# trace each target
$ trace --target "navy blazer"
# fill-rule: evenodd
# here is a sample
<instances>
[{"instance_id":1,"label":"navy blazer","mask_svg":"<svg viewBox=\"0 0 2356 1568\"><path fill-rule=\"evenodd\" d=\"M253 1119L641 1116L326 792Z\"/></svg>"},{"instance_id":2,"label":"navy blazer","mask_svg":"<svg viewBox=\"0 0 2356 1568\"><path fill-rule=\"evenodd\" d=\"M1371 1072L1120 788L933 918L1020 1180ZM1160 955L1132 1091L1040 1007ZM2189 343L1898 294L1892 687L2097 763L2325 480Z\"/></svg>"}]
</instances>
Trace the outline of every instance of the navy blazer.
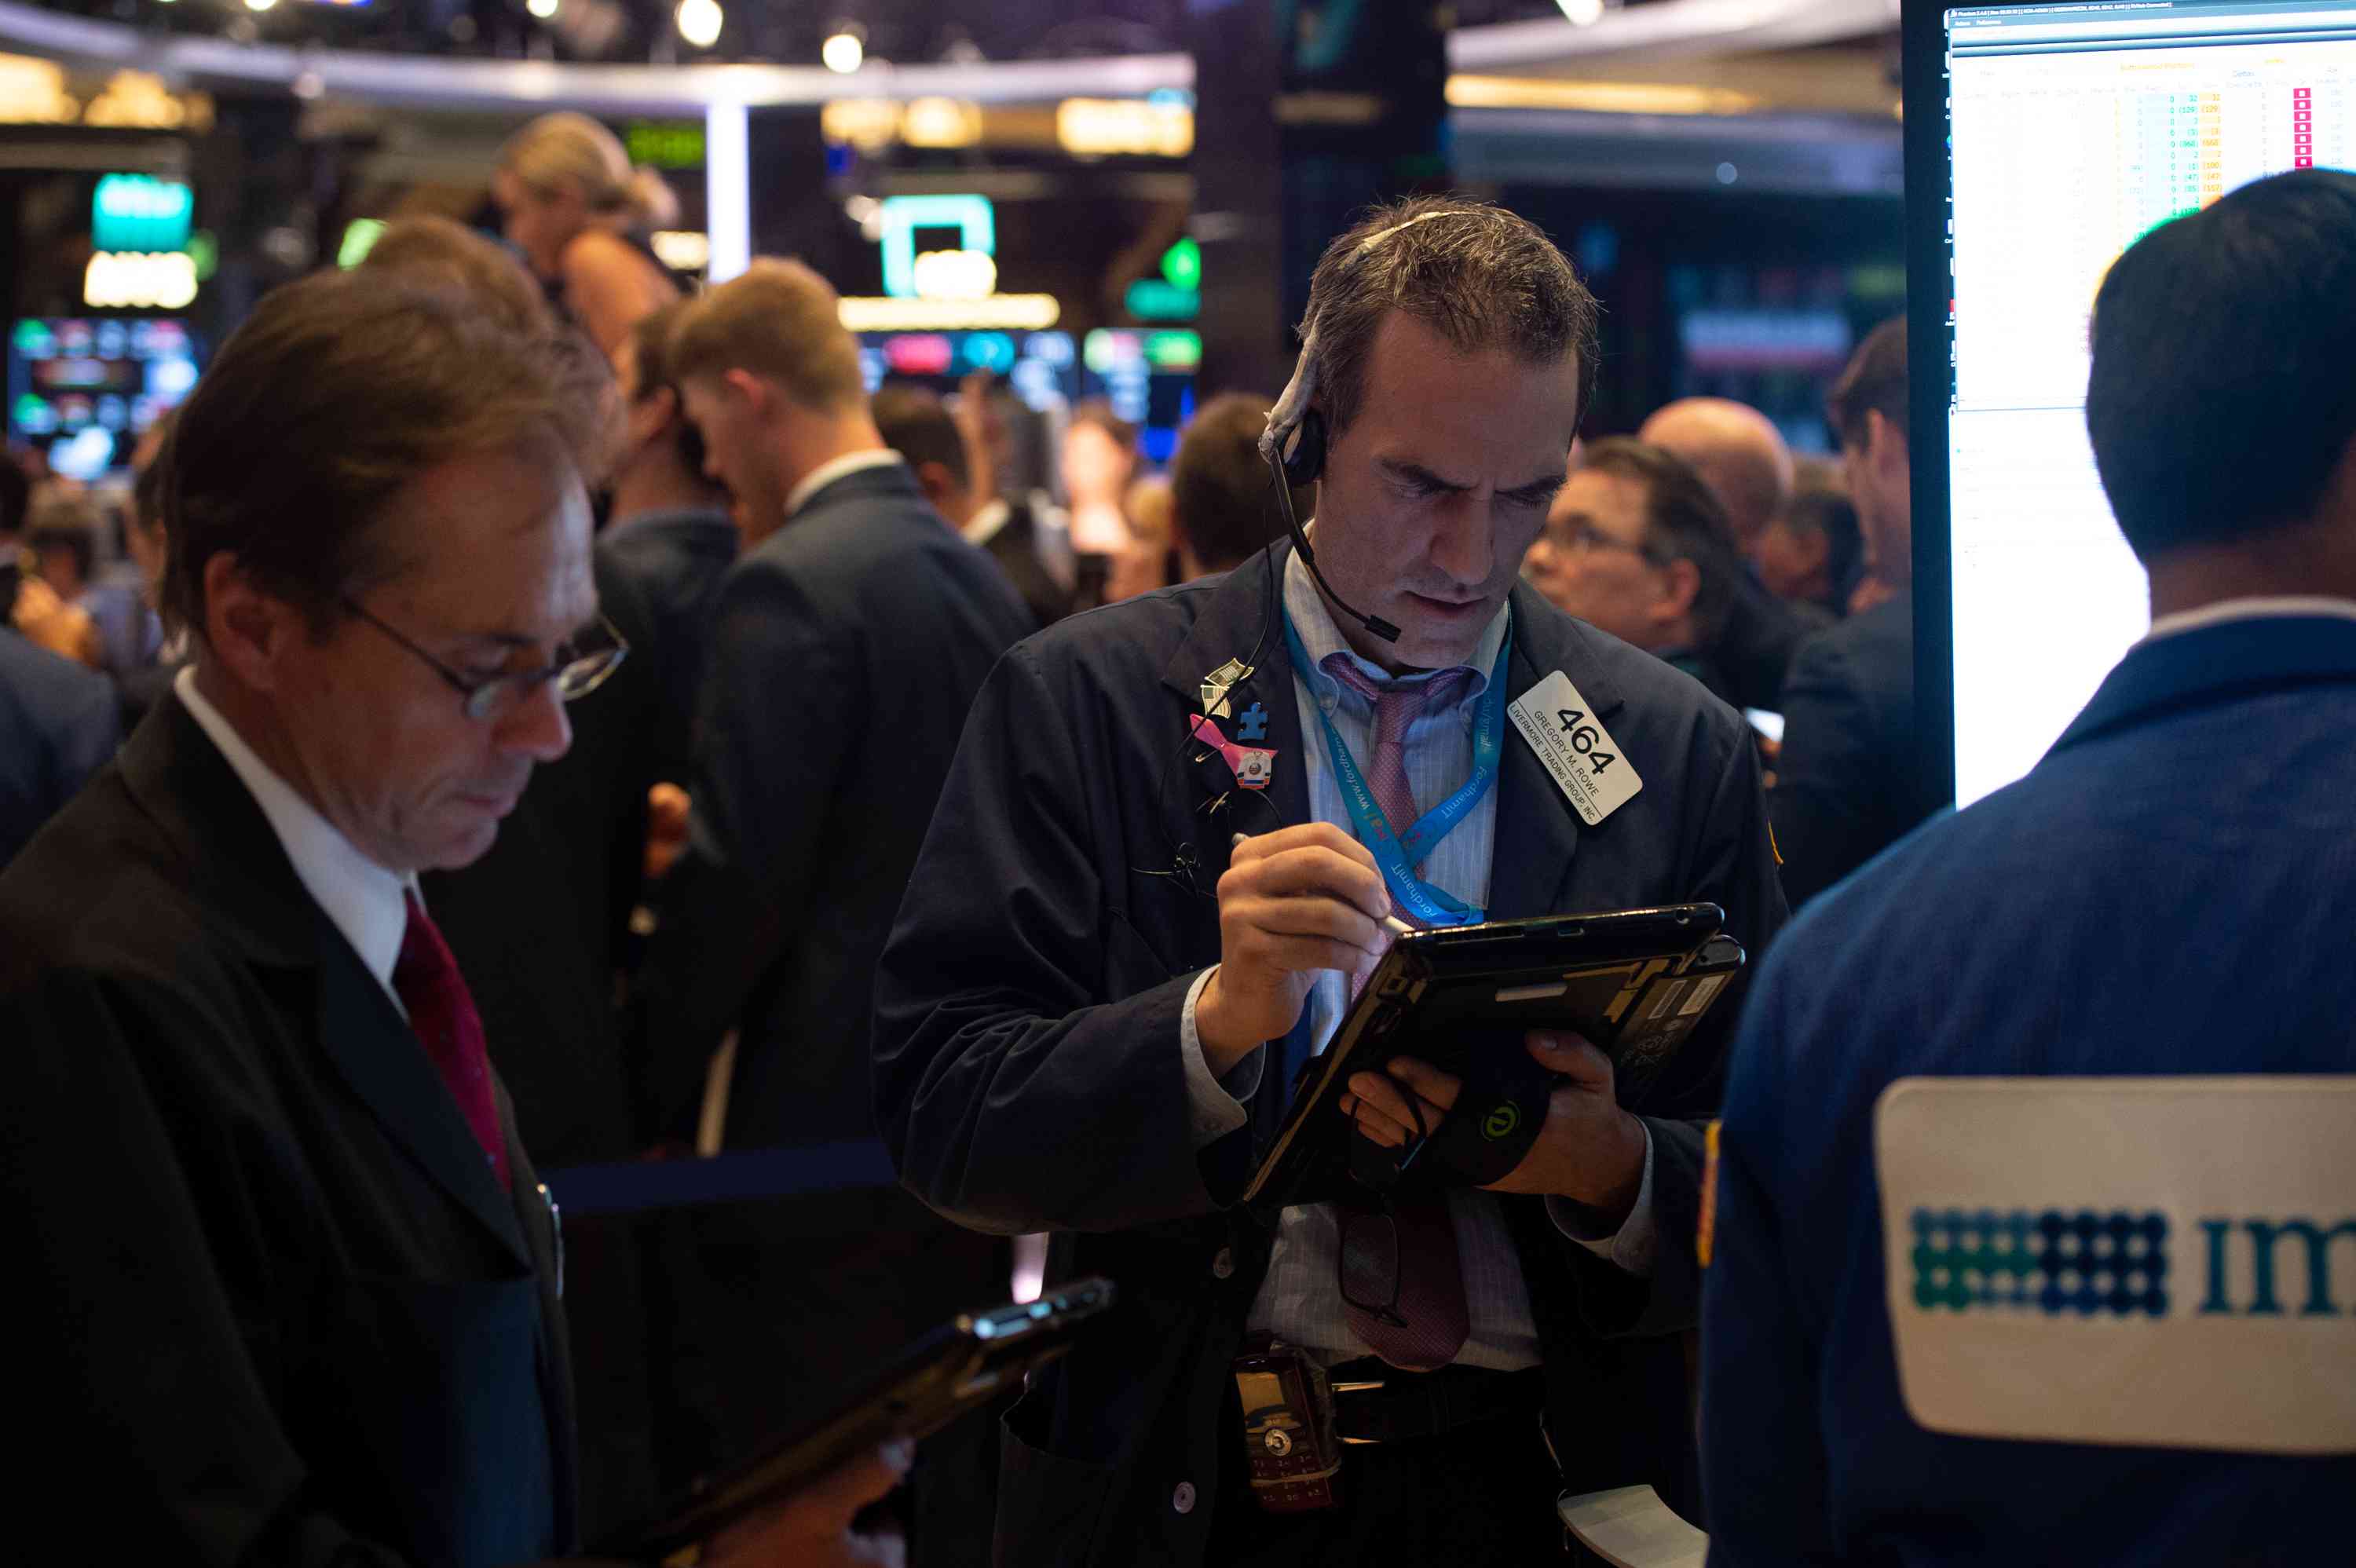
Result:
<instances>
[{"instance_id":1,"label":"navy blazer","mask_svg":"<svg viewBox=\"0 0 2356 1568\"><path fill-rule=\"evenodd\" d=\"M1922 778L1913 699L1912 600L1901 595L1837 624L1802 643L1785 683L1783 741L1769 800L1787 896L1796 909L1872 858L1945 803Z\"/></svg>"},{"instance_id":2,"label":"navy blazer","mask_svg":"<svg viewBox=\"0 0 2356 1568\"><path fill-rule=\"evenodd\" d=\"M551 1555L572 1544L574 1499L570 1369L560 1296L557 1224L517 1136L508 1094L494 1083L513 1188L503 1193L445 1085L390 997L304 889L259 805L177 699L152 714L111 765L0 878L0 1027L11 1072L0 1105L0 1225L16 1268L8 1296L15 1359L11 1407L31 1441L15 1464L10 1552L27 1561L269 1564L431 1563L483 1568Z\"/></svg>"},{"instance_id":3,"label":"navy blazer","mask_svg":"<svg viewBox=\"0 0 2356 1568\"><path fill-rule=\"evenodd\" d=\"M120 735L116 697L107 679L37 645L0 622L0 867L5 867L37 831L113 753Z\"/></svg>"},{"instance_id":4,"label":"navy blazer","mask_svg":"<svg viewBox=\"0 0 2356 1568\"><path fill-rule=\"evenodd\" d=\"M1728 1090L1703 1344L1705 1465L1715 1563L2137 1563L2285 1564L2321 1561L2344 1548L2356 1461L1965 1439L1929 1433L1905 1413L1893 1362L1871 1125L1876 1096L1900 1076L2336 1073L2356 1072L2356 971L2346 952L2356 920L2356 845L2347 803L2356 788L2356 623L2325 617L2229 622L2132 649L2047 757L2024 780L1922 828L1802 913L1765 967L1744 1021Z\"/></svg>"},{"instance_id":5,"label":"navy blazer","mask_svg":"<svg viewBox=\"0 0 2356 1568\"><path fill-rule=\"evenodd\" d=\"M975 707L877 981L876 1115L906 1185L934 1208L979 1229L1056 1232L1055 1272L1111 1275L1124 1293L1110 1324L1033 1381L1006 1425L1000 1518L1001 1560L1025 1564L1199 1563L1234 1436L1228 1368L1266 1270L1272 1232L1233 1204L1284 1109L1282 1073L1263 1073L1248 1126L1195 1153L1179 1047L1180 1010L1194 975L1220 956L1215 890L1232 835L1309 819L1295 687L1271 612L1289 545L1278 544L1231 572L1074 617L1022 644L996 668ZM1519 583L1513 589L1512 695L1564 668L1644 779L1643 792L1596 828L1584 827L1529 749L1509 736L1500 778L1490 909L1498 917L1707 899L1726 906L1729 930L1756 948L1783 922L1752 745L1740 718L1681 673L1558 612ZM1545 1350L1555 1436L1578 1488L1644 1480L1689 1503L1690 1422L1678 1332L1694 1323L1700 1118L1715 1108L1726 1026L1698 1037L1640 1105L1654 1136L1658 1273L1639 1282L1554 1232L1537 1199L1501 1200L1521 1254ZM1264 703L1278 767L1265 797L1239 793L1218 758L1187 738L1202 677L1233 657L1258 666L1234 704ZM1201 1499L1182 1512L1171 1501L1182 1481Z\"/></svg>"},{"instance_id":6,"label":"navy blazer","mask_svg":"<svg viewBox=\"0 0 2356 1568\"><path fill-rule=\"evenodd\" d=\"M712 629L691 791L695 808L689 849L653 895L660 914L639 988L665 1124L683 1130L702 1089L709 1053L731 1026L741 1029L726 1137L736 1147L862 1138L870 1129L866 1059L874 969L974 695L1001 655L1030 629L1030 616L1001 571L926 502L905 465L897 462L839 477L725 575Z\"/></svg>"}]
</instances>

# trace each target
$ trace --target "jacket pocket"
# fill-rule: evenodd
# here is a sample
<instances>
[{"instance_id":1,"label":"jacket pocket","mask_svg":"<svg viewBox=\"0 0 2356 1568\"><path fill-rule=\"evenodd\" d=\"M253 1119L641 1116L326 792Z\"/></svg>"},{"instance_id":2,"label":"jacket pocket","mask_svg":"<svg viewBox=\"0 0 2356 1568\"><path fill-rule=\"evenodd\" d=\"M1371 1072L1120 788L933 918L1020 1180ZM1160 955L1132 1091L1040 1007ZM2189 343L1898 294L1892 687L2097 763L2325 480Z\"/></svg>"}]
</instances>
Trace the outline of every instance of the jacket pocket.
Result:
<instances>
[{"instance_id":1,"label":"jacket pocket","mask_svg":"<svg viewBox=\"0 0 2356 1568\"><path fill-rule=\"evenodd\" d=\"M323 1357L303 1394L313 1445L305 1456L332 1490L370 1498L405 1549L423 1560L458 1563L526 1561L547 1554L561 1535L554 1514L555 1461L539 1358L540 1294L535 1276L460 1282L361 1275L344 1280Z\"/></svg>"},{"instance_id":2,"label":"jacket pocket","mask_svg":"<svg viewBox=\"0 0 2356 1568\"><path fill-rule=\"evenodd\" d=\"M1044 1429L1048 1406L1037 1389L1026 1392L1001 1421L1001 1472L992 1556L997 1568L1078 1568L1087 1562L1113 1483L1114 1466L1060 1456L1047 1450Z\"/></svg>"}]
</instances>

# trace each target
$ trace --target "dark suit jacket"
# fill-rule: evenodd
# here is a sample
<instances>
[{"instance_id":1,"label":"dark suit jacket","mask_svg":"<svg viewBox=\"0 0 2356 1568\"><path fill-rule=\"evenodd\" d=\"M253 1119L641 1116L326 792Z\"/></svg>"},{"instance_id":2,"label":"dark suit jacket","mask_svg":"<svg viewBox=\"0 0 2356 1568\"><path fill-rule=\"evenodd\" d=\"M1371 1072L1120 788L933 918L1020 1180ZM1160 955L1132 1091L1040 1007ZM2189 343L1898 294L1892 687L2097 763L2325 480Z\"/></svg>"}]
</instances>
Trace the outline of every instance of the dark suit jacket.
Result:
<instances>
[{"instance_id":1,"label":"dark suit jacket","mask_svg":"<svg viewBox=\"0 0 2356 1568\"><path fill-rule=\"evenodd\" d=\"M1783 711L1787 674L1798 648L1819 623L1770 592L1747 567L1734 575L1735 589L1724 627L1709 652L1726 677L1730 699L1739 706Z\"/></svg>"},{"instance_id":2,"label":"dark suit jacket","mask_svg":"<svg viewBox=\"0 0 2356 1568\"><path fill-rule=\"evenodd\" d=\"M469 866L421 878L430 908L470 983L494 1061L515 1097L526 1141L552 1168L627 1157L649 1140L640 1122L642 1088L635 1063L626 1061L614 1008L615 977L643 880L648 791L659 776L648 736L661 721L663 692L659 625L635 580L602 552L592 558L601 609L631 646L606 682L566 709L573 741L564 756L539 766L489 850Z\"/></svg>"},{"instance_id":3,"label":"dark suit jacket","mask_svg":"<svg viewBox=\"0 0 2356 1568\"><path fill-rule=\"evenodd\" d=\"M871 1131L866 1061L874 969L975 692L1000 655L1028 629L1029 616L1004 578L926 502L905 465L895 464L840 477L728 572L721 591L703 696L690 848L658 892L659 917L639 992L647 1021L669 1070L666 1101L675 1119L692 1114L710 1051L730 1026L741 1028L726 1138L739 1147L860 1138Z\"/></svg>"},{"instance_id":4,"label":"dark suit jacket","mask_svg":"<svg viewBox=\"0 0 2356 1568\"><path fill-rule=\"evenodd\" d=\"M645 514L616 520L597 539L598 557L633 583L651 616L649 646L633 651L657 676L662 703L653 735L659 778L685 785L692 761L692 732L710 634L723 577L737 558L741 537L725 509L705 508Z\"/></svg>"},{"instance_id":5,"label":"dark suit jacket","mask_svg":"<svg viewBox=\"0 0 2356 1568\"><path fill-rule=\"evenodd\" d=\"M1922 781L1913 707L1912 602L1901 595L1839 624L1803 644L1786 684L1784 739L1770 803L1787 896L1797 908L1866 862L1944 803Z\"/></svg>"},{"instance_id":6,"label":"dark suit jacket","mask_svg":"<svg viewBox=\"0 0 2356 1568\"><path fill-rule=\"evenodd\" d=\"M1035 626L1051 625L1074 611L1074 590L1064 587L1044 564L1039 553L1036 516L1027 500L1011 501L1009 517L981 547L1002 570L1030 611Z\"/></svg>"},{"instance_id":7,"label":"dark suit jacket","mask_svg":"<svg viewBox=\"0 0 2356 1568\"><path fill-rule=\"evenodd\" d=\"M1220 956L1215 896L1233 831L1308 820L1295 687L1269 614L1286 544L1233 571L1077 616L1023 644L997 668L977 704L878 980L877 1116L906 1184L934 1208L979 1229L1056 1232L1055 1271L1111 1275L1123 1292L1113 1319L1033 1382L1007 1424L1001 1488L1001 1561L1026 1565L1199 1563L1218 1488L1236 1465L1230 1364L1266 1270L1273 1232L1233 1205L1287 1100L1281 1073L1262 1072L1248 1126L1195 1154L1179 1050L1180 1013L1194 976ZM1729 930L1756 951L1783 923L1753 747L1740 717L1661 662L1563 615L1516 584L1510 694L1565 669L1644 778L1644 790L1596 828L1585 828L1527 746L1509 736L1499 784L1491 911L1498 918L1707 898L1725 905ZM1559 1236L1537 1199L1505 1199L1545 1349L1553 1431L1576 1490L1648 1480L1692 1508L1692 1438L1679 1331L1693 1325L1699 1294L1693 1249L1704 1117L1715 1109L1728 1003L1638 1106L1652 1131L1659 1267L1648 1285ZM1258 646L1258 670L1233 701L1264 703L1278 764L1266 811L1238 807L1226 766L1185 737L1204 675ZM1171 1506L1181 1481L1202 1499L1184 1514Z\"/></svg>"},{"instance_id":8,"label":"dark suit jacket","mask_svg":"<svg viewBox=\"0 0 2356 1568\"><path fill-rule=\"evenodd\" d=\"M2341 935L2356 924L2356 844L2347 829L2356 763L2356 623L2287 615L2189 631L2131 649L2045 759L2024 780L1923 827L1802 913L1762 975L1731 1065L1703 1349L1713 1563L1996 1563L2282 1565L2340 1558L2356 1459L1991 1440L1928 1431L1906 1412L1893 1353L1872 1120L1877 1098L1899 1077L2321 1074L2356 1073L2356 977ZM2199 1298L2200 1248L2183 1239L2169 1285L2179 1301ZM2345 1335L2346 1293L2338 1322L2286 1316L2249 1324L2274 1339L2299 1328ZM2134 1327L2097 1317L2078 1328L2090 1348ZM2194 1149L2187 1158L2233 1160L2233 1152Z\"/></svg>"},{"instance_id":9,"label":"dark suit jacket","mask_svg":"<svg viewBox=\"0 0 2356 1568\"><path fill-rule=\"evenodd\" d=\"M16 1270L16 1415L34 1440L20 1455L12 1549L28 1560L270 1564L505 1563L547 1555L570 1544L573 1502L568 1357L558 1291L555 1224L498 1093L514 1194L502 1193L445 1086L394 1004L300 883L258 805L177 699L152 716L110 767L0 879L0 1036L9 1042L10 1089L0 1100L0 1207Z\"/></svg>"},{"instance_id":10,"label":"dark suit jacket","mask_svg":"<svg viewBox=\"0 0 2356 1568\"><path fill-rule=\"evenodd\" d=\"M105 678L31 643L0 623L0 867L4 867L113 753L120 735L115 695Z\"/></svg>"}]
</instances>

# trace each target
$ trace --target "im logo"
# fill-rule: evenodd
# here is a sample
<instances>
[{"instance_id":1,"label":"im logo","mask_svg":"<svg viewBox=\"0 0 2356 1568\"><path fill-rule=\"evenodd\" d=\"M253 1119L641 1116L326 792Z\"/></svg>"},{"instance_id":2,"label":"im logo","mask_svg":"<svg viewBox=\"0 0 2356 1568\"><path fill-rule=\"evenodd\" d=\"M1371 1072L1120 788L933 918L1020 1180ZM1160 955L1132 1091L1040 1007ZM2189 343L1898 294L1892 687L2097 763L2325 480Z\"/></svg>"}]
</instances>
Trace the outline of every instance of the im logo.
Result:
<instances>
[{"instance_id":1,"label":"im logo","mask_svg":"<svg viewBox=\"0 0 2356 1568\"><path fill-rule=\"evenodd\" d=\"M1916 1209L1912 1213L1913 1300L1923 1309L2037 1311L2047 1316L2165 1317L2168 1311L2169 1220L2158 1213L2028 1211L2008 1211Z\"/></svg>"}]
</instances>

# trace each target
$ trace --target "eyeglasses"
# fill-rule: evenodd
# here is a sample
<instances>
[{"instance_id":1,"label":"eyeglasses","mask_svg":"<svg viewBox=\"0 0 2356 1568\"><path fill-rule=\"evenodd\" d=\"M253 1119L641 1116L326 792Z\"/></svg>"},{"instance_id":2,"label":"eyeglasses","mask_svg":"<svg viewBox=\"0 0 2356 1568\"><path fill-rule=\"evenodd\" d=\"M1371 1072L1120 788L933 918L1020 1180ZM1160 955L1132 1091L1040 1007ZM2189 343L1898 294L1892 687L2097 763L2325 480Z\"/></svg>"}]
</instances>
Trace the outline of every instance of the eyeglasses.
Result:
<instances>
[{"instance_id":1,"label":"eyeglasses","mask_svg":"<svg viewBox=\"0 0 2356 1568\"><path fill-rule=\"evenodd\" d=\"M541 668L475 677L453 669L412 639L347 595L340 600L342 606L432 667L464 700L463 710L471 720L487 721L510 714L544 683L554 682L560 699L568 703L590 693L605 681L626 656L629 645L602 613L595 625L560 645L555 661Z\"/></svg>"},{"instance_id":2,"label":"eyeglasses","mask_svg":"<svg viewBox=\"0 0 2356 1568\"><path fill-rule=\"evenodd\" d=\"M1342 1207L1338 1211L1339 1245L1336 1258L1337 1287L1345 1304L1395 1328L1408 1326L1398 1308L1402 1290L1397 1223L1387 1204L1380 1211Z\"/></svg>"},{"instance_id":3,"label":"eyeglasses","mask_svg":"<svg viewBox=\"0 0 2356 1568\"><path fill-rule=\"evenodd\" d=\"M1579 518L1571 521L1565 527L1549 530L1549 537L1558 549L1570 554L1584 554L1594 550L1615 549L1636 555L1654 566L1665 566L1668 561L1650 545L1632 544L1605 532L1590 520Z\"/></svg>"}]
</instances>

